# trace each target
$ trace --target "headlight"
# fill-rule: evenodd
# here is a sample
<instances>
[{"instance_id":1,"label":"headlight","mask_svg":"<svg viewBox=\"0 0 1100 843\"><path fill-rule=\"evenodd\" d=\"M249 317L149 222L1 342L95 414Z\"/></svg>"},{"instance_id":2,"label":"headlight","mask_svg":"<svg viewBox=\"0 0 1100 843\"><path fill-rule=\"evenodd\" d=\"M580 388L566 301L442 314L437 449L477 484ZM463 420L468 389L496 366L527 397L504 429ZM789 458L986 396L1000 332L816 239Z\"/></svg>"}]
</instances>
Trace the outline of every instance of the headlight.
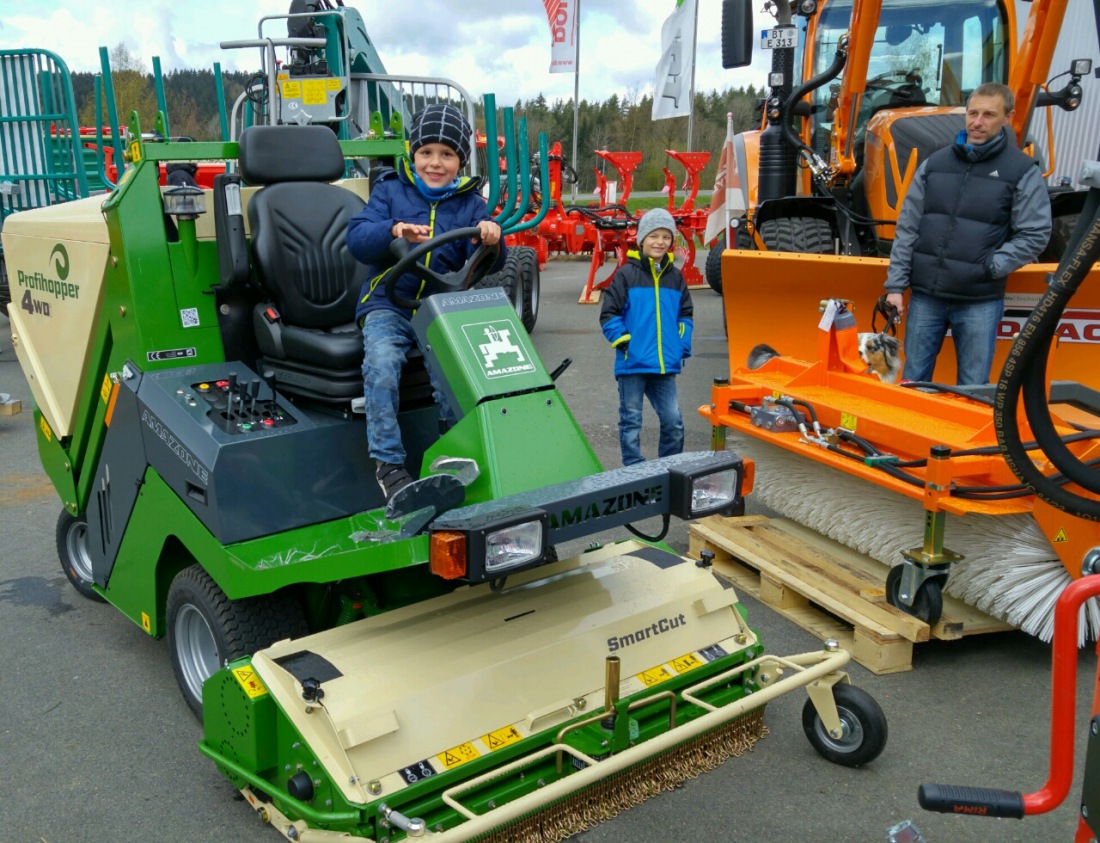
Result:
<instances>
[{"instance_id":1,"label":"headlight","mask_svg":"<svg viewBox=\"0 0 1100 843\"><path fill-rule=\"evenodd\" d=\"M539 521L530 521L497 530L485 536L485 572L497 576L502 571L511 569L537 559L543 555L544 540L543 524Z\"/></svg>"},{"instance_id":2,"label":"headlight","mask_svg":"<svg viewBox=\"0 0 1100 843\"><path fill-rule=\"evenodd\" d=\"M538 565L546 555L549 530L549 517L544 510L526 508L479 523L450 524L447 528L433 531L430 540L430 568L433 573L446 579L461 579L471 582L480 582L505 576L511 573Z\"/></svg>"},{"instance_id":3,"label":"headlight","mask_svg":"<svg viewBox=\"0 0 1100 843\"><path fill-rule=\"evenodd\" d=\"M680 518L693 519L716 513L728 514L741 504L742 468L738 466L712 470L708 473L683 473L676 471L670 471L671 510Z\"/></svg>"}]
</instances>

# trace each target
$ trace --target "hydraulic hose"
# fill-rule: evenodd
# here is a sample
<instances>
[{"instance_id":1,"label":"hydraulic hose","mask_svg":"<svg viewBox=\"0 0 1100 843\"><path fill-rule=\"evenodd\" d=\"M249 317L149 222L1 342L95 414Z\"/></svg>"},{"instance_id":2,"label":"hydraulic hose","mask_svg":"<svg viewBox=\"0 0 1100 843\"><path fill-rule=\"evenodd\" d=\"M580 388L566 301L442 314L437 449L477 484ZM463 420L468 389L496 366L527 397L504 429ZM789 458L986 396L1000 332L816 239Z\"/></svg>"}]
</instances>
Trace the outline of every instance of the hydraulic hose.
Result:
<instances>
[{"instance_id":1,"label":"hydraulic hose","mask_svg":"<svg viewBox=\"0 0 1100 843\"><path fill-rule=\"evenodd\" d=\"M1092 188L1089 193L1072 241L1073 245L1064 256L1050 284L1014 342L998 382L994 405L994 427L1006 461L1012 471L1038 497L1054 507L1089 520L1100 521L1100 502L1064 489L1047 477L1033 464L1024 447L1017 419L1018 408L1022 399L1026 417L1037 442L1047 457L1069 480L1089 492L1100 493L1100 477L1067 448L1056 432L1047 402L1045 373L1050 350L1062 313L1100 256L1100 189Z\"/></svg>"},{"instance_id":2,"label":"hydraulic hose","mask_svg":"<svg viewBox=\"0 0 1100 843\"><path fill-rule=\"evenodd\" d=\"M796 104L807 94L821 87L836 78L844 68L848 53L848 43L845 36L839 41L836 53L830 66L819 76L812 78L793 90L783 105L784 112L781 127L784 137L790 146L812 156L816 156L815 152L803 141L800 134L796 132L791 124Z\"/></svg>"}]
</instances>

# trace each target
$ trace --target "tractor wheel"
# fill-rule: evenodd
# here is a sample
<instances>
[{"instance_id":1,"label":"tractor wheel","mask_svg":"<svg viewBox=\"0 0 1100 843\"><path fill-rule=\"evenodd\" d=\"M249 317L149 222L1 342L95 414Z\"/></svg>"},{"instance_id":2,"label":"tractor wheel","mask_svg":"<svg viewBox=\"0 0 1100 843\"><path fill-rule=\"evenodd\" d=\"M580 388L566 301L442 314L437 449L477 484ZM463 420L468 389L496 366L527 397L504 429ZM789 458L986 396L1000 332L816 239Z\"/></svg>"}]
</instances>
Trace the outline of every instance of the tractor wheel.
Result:
<instances>
[{"instance_id":1,"label":"tractor wheel","mask_svg":"<svg viewBox=\"0 0 1100 843\"><path fill-rule=\"evenodd\" d=\"M285 638L303 636L308 630L303 609L291 596L276 594L231 601L201 566L196 564L184 569L174 578L169 589L166 607L167 638L173 670L186 702L200 720L202 715L202 689L204 682L227 662L251 654Z\"/></svg>"},{"instance_id":2,"label":"tractor wheel","mask_svg":"<svg viewBox=\"0 0 1100 843\"><path fill-rule=\"evenodd\" d=\"M805 734L817 752L831 762L850 767L857 767L870 762L880 754L886 745L888 734L888 726L885 716L877 702L865 691L847 684L839 683L833 686L833 694L841 725L841 736L833 736L828 733L812 701L808 699L803 708L802 721Z\"/></svg>"},{"instance_id":3,"label":"tractor wheel","mask_svg":"<svg viewBox=\"0 0 1100 843\"><path fill-rule=\"evenodd\" d=\"M523 311L521 317L524 326L528 333L532 332L537 321L540 303L540 273L537 252L533 247L514 247L514 250L520 252L519 259L523 284Z\"/></svg>"},{"instance_id":4,"label":"tractor wheel","mask_svg":"<svg viewBox=\"0 0 1100 843\"><path fill-rule=\"evenodd\" d=\"M705 264L705 275L708 285L721 296L722 290L721 267L722 252L726 249L726 236L723 232L718 237L708 252ZM752 238L742 219L742 224L736 228L735 243L734 249L752 249Z\"/></svg>"},{"instance_id":5,"label":"tractor wheel","mask_svg":"<svg viewBox=\"0 0 1100 843\"><path fill-rule=\"evenodd\" d=\"M1036 262L1047 263L1059 263L1065 251L1071 240L1080 215L1076 213L1055 217L1052 221L1052 231L1047 246L1039 256Z\"/></svg>"},{"instance_id":6,"label":"tractor wheel","mask_svg":"<svg viewBox=\"0 0 1100 843\"><path fill-rule=\"evenodd\" d=\"M63 509L59 516L56 527L56 545L61 565L66 577L76 590L84 597L97 602L105 602L103 597L92 588L93 582L92 565L88 549L87 521L84 515L77 517Z\"/></svg>"},{"instance_id":7,"label":"tractor wheel","mask_svg":"<svg viewBox=\"0 0 1100 843\"><path fill-rule=\"evenodd\" d=\"M524 285L523 268L521 264L521 248L514 248L508 250L504 265L500 270L485 276L475 286L479 289L498 287L502 288L515 309L518 317L522 320L524 315Z\"/></svg>"},{"instance_id":8,"label":"tractor wheel","mask_svg":"<svg viewBox=\"0 0 1100 843\"><path fill-rule=\"evenodd\" d=\"M6 314L6 306L11 302L10 291L10 287L6 269L6 263L3 257L0 255L0 313Z\"/></svg>"},{"instance_id":9,"label":"tractor wheel","mask_svg":"<svg viewBox=\"0 0 1100 843\"><path fill-rule=\"evenodd\" d=\"M835 250L832 228L826 220L813 217L792 217L774 219L763 222L760 227L760 235L767 249L774 251L813 254L833 254Z\"/></svg>"}]
</instances>

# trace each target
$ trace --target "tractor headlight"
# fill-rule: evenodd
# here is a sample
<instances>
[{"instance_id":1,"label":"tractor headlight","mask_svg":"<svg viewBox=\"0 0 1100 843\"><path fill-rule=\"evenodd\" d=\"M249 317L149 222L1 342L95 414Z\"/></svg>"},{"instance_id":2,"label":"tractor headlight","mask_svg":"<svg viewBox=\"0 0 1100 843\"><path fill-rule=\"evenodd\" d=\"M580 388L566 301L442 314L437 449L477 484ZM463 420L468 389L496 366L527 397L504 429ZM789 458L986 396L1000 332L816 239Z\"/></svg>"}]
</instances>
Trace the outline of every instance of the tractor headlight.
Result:
<instances>
[{"instance_id":1,"label":"tractor headlight","mask_svg":"<svg viewBox=\"0 0 1100 843\"><path fill-rule=\"evenodd\" d=\"M463 579L470 582L480 582L505 576L511 573L538 565L546 555L549 532L549 517L545 511L537 509L526 509L522 511L498 516L491 521L474 524L453 525L432 532L430 540L430 568L432 572L447 579Z\"/></svg>"},{"instance_id":2,"label":"tractor headlight","mask_svg":"<svg viewBox=\"0 0 1100 843\"><path fill-rule=\"evenodd\" d=\"M713 514L731 514L743 505L742 486L742 465L732 467L727 466L707 471L686 472L670 471L671 512L684 519L693 519Z\"/></svg>"}]
</instances>

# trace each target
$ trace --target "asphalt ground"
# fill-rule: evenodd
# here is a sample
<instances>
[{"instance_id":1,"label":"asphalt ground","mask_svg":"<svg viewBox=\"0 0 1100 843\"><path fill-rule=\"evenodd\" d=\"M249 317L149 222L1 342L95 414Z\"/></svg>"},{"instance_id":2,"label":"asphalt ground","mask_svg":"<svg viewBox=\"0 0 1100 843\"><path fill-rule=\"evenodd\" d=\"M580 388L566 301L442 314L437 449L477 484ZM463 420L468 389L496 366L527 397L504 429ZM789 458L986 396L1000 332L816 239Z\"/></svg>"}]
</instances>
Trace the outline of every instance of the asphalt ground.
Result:
<instances>
[{"instance_id":1,"label":"asphalt ground","mask_svg":"<svg viewBox=\"0 0 1100 843\"><path fill-rule=\"evenodd\" d=\"M22 415L0 417L0 765L6 770L0 792L0 841L7 843L214 841L272 843L283 838L261 823L196 747L202 732L177 690L164 641L154 641L110 606L80 598L58 567L54 533L60 503L39 464L28 388L12 350L10 324L0 315L0 390L24 401ZM630 841L884 841L890 825L911 818L929 841L1069 841L1076 826L1087 718L1096 660L1090 648L1079 657L1077 763L1069 798L1057 811L1019 821L927 814L916 803L917 786L930 781L1032 792L1044 786L1048 766L1051 648L1021 633L1003 633L915 645L912 671L878 677L852 662L851 681L874 696L889 720L889 742L881 757L862 769L831 765L815 753L801 730L804 691L783 696L767 706L768 735L749 752L576 838L591 843ZM612 354L598 329L598 307L578 305L588 263L554 261L542 275L542 307L533 338L549 370L568 356L573 362L557 385L606 468L619 465ZM709 429L694 409L708 400L711 379L729 372L718 296L704 288L695 292L695 353L678 382L690 451L709 448ZM818 640L754 599L743 597L751 624L758 629L768 652L784 655L818 649ZM642 446L652 456L656 446L656 419L647 407ZM683 553L687 548L687 528L675 522L668 541Z\"/></svg>"}]
</instances>

